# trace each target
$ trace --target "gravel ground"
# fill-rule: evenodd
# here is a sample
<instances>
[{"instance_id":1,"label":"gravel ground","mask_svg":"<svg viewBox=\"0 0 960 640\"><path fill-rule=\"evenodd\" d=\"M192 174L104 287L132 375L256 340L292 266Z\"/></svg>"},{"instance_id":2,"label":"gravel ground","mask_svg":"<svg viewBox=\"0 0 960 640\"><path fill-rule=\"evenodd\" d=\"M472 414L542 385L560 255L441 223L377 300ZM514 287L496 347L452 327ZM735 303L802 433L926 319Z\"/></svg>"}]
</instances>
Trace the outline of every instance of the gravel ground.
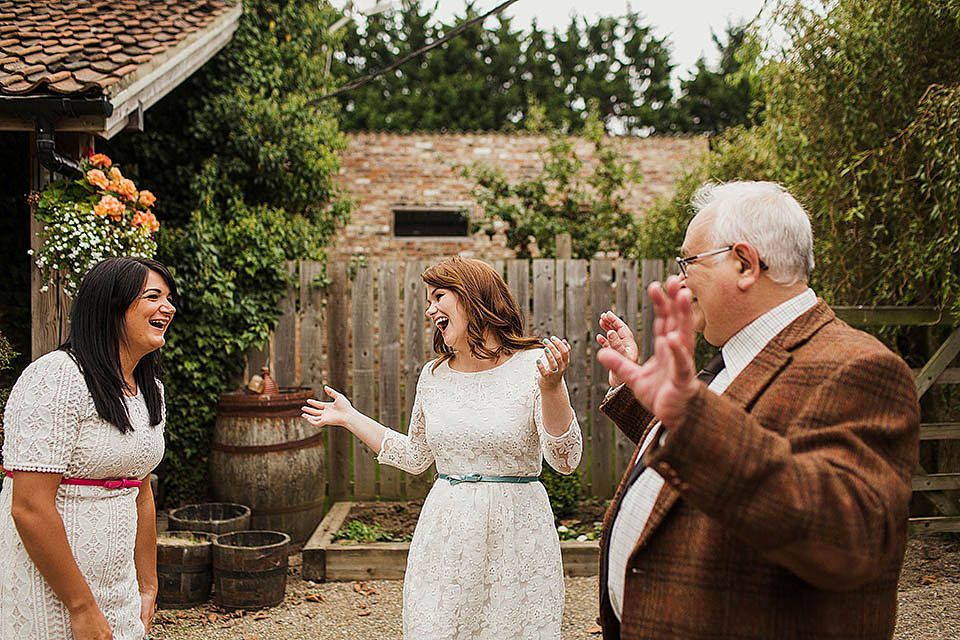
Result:
<instances>
[{"instance_id":1,"label":"gravel ground","mask_svg":"<svg viewBox=\"0 0 960 640\"><path fill-rule=\"evenodd\" d=\"M159 611L151 638L155 640L401 640L400 613L402 582L388 581L314 583L301 580L299 573L300 555L293 555L285 600L281 605L257 612L225 612L210 604L183 610ZM899 612L895 640L940 640L960 637L960 536L920 536L910 541L899 591ZM566 578L566 601L562 631L563 640L594 640L600 636L587 631L594 625L597 607L597 578Z\"/></svg>"}]
</instances>

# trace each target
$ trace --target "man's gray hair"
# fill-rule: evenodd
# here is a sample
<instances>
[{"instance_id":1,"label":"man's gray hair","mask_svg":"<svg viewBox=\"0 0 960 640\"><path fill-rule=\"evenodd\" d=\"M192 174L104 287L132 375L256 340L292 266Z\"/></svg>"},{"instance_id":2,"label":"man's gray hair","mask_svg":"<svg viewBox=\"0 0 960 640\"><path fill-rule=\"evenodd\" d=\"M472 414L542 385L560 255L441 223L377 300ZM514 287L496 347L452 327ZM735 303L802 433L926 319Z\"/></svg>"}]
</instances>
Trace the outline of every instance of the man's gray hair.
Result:
<instances>
[{"instance_id":1,"label":"man's gray hair","mask_svg":"<svg viewBox=\"0 0 960 640\"><path fill-rule=\"evenodd\" d=\"M768 276L776 283L787 285L808 281L814 266L813 251L813 239L809 216L797 200L782 186L773 182L743 182L706 183L697 190L692 199L692 204L697 213L710 206L713 216L710 235L713 246L720 247L746 241L755 247L761 260L769 267Z\"/></svg>"}]
</instances>

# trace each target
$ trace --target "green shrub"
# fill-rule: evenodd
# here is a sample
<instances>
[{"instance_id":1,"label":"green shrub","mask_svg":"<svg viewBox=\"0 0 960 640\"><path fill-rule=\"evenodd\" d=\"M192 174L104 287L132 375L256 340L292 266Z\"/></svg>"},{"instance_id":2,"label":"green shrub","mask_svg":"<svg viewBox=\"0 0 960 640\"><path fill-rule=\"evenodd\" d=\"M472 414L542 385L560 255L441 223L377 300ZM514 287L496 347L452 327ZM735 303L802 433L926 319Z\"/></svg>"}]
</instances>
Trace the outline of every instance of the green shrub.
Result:
<instances>
[{"instance_id":1,"label":"green shrub","mask_svg":"<svg viewBox=\"0 0 960 640\"><path fill-rule=\"evenodd\" d=\"M399 536L387 531L377 524L369 525L356 520L353 520L333 534L333 540L347 540L359 543L388 542L400 542L409 540L409 537Z\"/></svg>"},{"instance_id":2,"label":"green shrub","mask_svg":"<svg viewBox=\"0 0 960 640\"><path fill-rule=\"evenodd\" d=\"M19 355L14 351L6 337L0 332L0 374L5 374L10 367L11 362ZM2 447L3 441L3 415L5 407L12 385L8 386L5 382L0 388L0 447ZM7 376L3 376L4 381Z\"/></svg>"},{"instance_id":3,"label":"green shrub","mask_svg":"<svg viewBox=\"0 0 960 640\"><path fill-rule=\"evenodd\" d=\"M573 513L582 495L583 490L578 471L568 475L561 474L545 464L540 477L549 497L552 510L555 518L563 517Z\"/></svg>"}]
</instances>

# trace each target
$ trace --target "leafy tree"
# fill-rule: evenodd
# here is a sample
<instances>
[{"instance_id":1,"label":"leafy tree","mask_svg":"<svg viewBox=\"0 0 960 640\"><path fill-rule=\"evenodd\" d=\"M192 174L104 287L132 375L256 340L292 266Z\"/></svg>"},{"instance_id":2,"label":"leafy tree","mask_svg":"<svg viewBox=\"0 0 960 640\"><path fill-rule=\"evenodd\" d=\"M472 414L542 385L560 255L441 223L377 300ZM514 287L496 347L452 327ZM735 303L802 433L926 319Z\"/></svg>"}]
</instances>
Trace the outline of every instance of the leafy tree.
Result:
<instances>
[{"instance_id":1,"label":"leafy tree","mask_svg":"<svg viewBox=\"0 0 960 640\"><path fill-rule=\"evenodd\" d=\"M717 34L712 34L712 39L720 53L720 60L716 69L711 69L703 57L698 60L693 77L681 82L681 94L677 101L677 131L716 134L730 127L738 125L749 126L762 114L762 94L756 65L760 47L756 37L752 35L746 25L729 25L726 30L726 42L721 41Z\"/></svg>"},{"instance_id":2,"label":"leafy tree","mask_svg":"<svg viewBox=\"0 0 960 640\"><path fill-rule=\"evenodd\" d=\"M956 0L839 0L823 14L805 10L799 3L786 5L779 14L780 23L794 39L783 57L762 69L767 91L764 123L750 130L734 127L723 134L706 160L681 176L675 196L648 215L641 231L643 256L673 256L691 214L687 204L694 188L704 180L769 179L781 182L800 198L811 214L816 242L814 285L827 300L845 304L884 305L934 305L960 312L960 190L960 46L960 3Z\"/></svg>"},{"instance_id":3,"label":"leafy tree","mask_svg":"<svg viewBox=\"0 0 960 640\"><path fill-rule=\"evenodd\" d=\"M636 245L636 226L633 216L623 205L623 190L628 184L640 182L639 169L632 163L623 162L617 149L605 135L598 119L594 118L588 125L585 136L593 145L596 164L591 173L583 178L584 161L576 154L574 138L553 134L547 147L541 154L543 165L541 174L512 184L501 171L481 164L464 169L464 175L477 181L472 193L484 211L479 227L491 235L504 225L508 246L517 251L518 257L531 257L530 240L534 241L544 256L555 257L555 235L562 233L571 233L573 258L589 258L601 251L615 251L625 255L631 253Z\"/></svg>"},{"instance_id":4,"label":"leafy tree","mask_svg":"<svg viewBox=\"0 0 960 640\"><path fill-rule=\"evenodd\" d=\"M629 11L625 16L602 18L592 24L574 16L565 31L543 32L535 23L527 34L514 29L508 17L490 17L495 26L489 29L477 24L445 44L358 89L341 96L341 125L346 129L403 131L408 130L502 130L521 127L535 105L543 108L545 118L553 127L569 132L581 132L586 125L588 104L595 103L605 124L636 132L664 129L673 120L669 49L663 40L655 38L639 13ZM467 3L464 16L447 25L434 22L418 0L405 0L401 11L370 16L363 32L353 24L345 37L344 54L333 69L338 75L355 78L382 68L478 15L474 3Z\"/></svg>"},{"instance_id":5,"label":"leafy tree","mask_svg":"<svg viewBox=\"0 0 960 640\"><path fill-rule=\"evenodd\" d=\"M337 225L345 221L349 208L332 183L344 141L329 108L306 108L307 101L333 84L324 71L327 53L333 45L326 28L339 16L326 2L246 0L241 23L229 45L187 81L149 111L146 132L109 143L108 150L134 175L139 175L158 197L157 213L164 223L158 236L158 258L171 266L180 288L177 317L163 350L167 373L167 453L161 473L168 500L195 499L204 495L207 454L219 396L243 369L243 354L251 347L262 345L278 315L278 303L288 284L286 261L299 258L321 259Z\"/></svg>"}]
</instances>

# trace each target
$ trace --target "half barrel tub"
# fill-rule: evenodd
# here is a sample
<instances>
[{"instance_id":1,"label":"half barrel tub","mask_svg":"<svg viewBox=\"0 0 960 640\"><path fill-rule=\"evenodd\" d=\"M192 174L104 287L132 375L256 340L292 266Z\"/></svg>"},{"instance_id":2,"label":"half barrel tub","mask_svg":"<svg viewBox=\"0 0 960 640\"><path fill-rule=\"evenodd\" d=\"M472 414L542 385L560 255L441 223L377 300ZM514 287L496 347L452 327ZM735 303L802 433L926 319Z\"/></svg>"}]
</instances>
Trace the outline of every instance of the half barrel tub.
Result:
<instances>
[{"instance_id":1,"label":"half barrel tub","mask_svg":"<svg viewBox=\"0 0 960 640\"><path fill-rule=\"evenodd\" d=\"M220 398L210 458L210 487L216 499L244 504L251 508L251 529L284 531L297 543L307 540L323 516L325 500L323 432L300 419L300 409L314 393L309 389L295 389L273 394L224 393Z\"/></svg>"},{"instance_id":2,"label":"half barrel tub","mask_svg":"<svg viewBox=\"0 0 960 640\"><path fill-rule=\"evenodd\" d=\"M186 505L173 510L168 515L168 529L179 531L198 531L216 534L229 533L249 529L251 514L249 507L242 504L228 503L201 503Z\"/></svg>"},{"instance_id":3,"label":"half barrel tub","mask_svg":"<svg viewBox=\"0 0 960 640\"><path fill-rule=\"evenodd\" d=\"M216 535L199 531L168 531L158 535L157 548L157 570L159 589L157 597L157 606L163 608L188 608L204 603L209 598L212 584L212 540Z\"/></svg>"},{"instance_id":4,"label":"half barrel tub","mask_svg":"<svg viewBox=\"0 0 960 640\"><path fill-rule=\"evenodd\" d=\"M290 536L282 532L270 531L243 531L217 536L213 542L214 601L218 606L228 609L256 609L281 604L285 592Z\"/></svg>"}]
</instances>

